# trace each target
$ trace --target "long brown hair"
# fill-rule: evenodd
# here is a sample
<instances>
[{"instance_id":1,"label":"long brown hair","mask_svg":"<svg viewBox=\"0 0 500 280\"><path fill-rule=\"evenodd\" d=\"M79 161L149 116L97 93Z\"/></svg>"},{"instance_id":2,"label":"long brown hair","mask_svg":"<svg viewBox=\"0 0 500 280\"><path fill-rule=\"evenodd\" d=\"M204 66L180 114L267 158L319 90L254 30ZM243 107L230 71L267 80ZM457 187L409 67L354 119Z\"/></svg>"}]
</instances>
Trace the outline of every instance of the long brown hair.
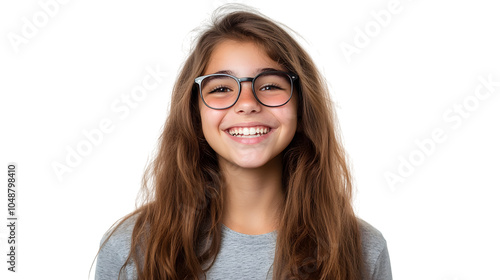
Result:
<instances>
[{"instance_id":1,"label":"long brown hair","mask_svg":"<svg viewBox=\"0 0 500 280\"><path fill-rule=\"evenodd\" d=\"M143 177L142 186L144 203L132 213L126 216L114 229L133 215L136 219L132 234L131 250L126 263L134 263L140 279L204 279L203 275L211 266L219 251L222 231L223 181L219 168L216 154L204 138L201 128L197 91L193 80L204 72L212 51L223 40L251 41L262 47L269 57L299 76L298 89L298 129L292 141L283 153L283 188L285 200L277 233L277 239L272 279L325 279L360 280L362 273L361 243L357 221L351 203L352 188L350 174L336 124L336 120L326 84L310 57L282 26L257 12L248 10L230 11L218 9L211 23L199 36L178 77L173 89L170 112L158 143L157 155L148 167Z\"/></svg>"}]
</instances>

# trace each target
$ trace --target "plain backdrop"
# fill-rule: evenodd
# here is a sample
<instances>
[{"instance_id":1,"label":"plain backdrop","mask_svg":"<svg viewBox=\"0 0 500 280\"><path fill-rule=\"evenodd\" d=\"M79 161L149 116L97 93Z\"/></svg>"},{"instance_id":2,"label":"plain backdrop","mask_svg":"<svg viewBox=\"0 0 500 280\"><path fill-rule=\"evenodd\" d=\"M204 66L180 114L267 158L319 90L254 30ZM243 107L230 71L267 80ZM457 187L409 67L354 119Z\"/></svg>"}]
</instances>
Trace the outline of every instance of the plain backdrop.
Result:
<instances>
[{"instance_id":1,"label":"plain backdrop","mask_svg":"<svg viewBox=\"0 0 500 280\"><path fill-rule=\"evenodd\" d=\"M259 1L251 1L252 6L300 34L299 40L312 56L328 82L355 179L356 195L354 203L357 214L382 232L388 243L394 279L431 280L500 279L499 173L500 144L500 68L499 3L495 1L364 0L348 1ZM0 279L86 279L103 233L118 219L134 209L143 171L154 150L167 113L173 83L196 35L193 31L209 18L213 10L228 1L165 1L153 0L131 1L70 1L41 0L37 1L1 1L0 6L0 169L1 174L0 207L3 219L0 228ZM7 162L18 163L17 207L18 225L17 273L7 272ZM145 91L140 87L152 72L159 72L154 88ZM94 135L94 143L89 141L86 135ZM102 137L97 137L96 129L101 129Z\"/></svg>"}]
</instances>

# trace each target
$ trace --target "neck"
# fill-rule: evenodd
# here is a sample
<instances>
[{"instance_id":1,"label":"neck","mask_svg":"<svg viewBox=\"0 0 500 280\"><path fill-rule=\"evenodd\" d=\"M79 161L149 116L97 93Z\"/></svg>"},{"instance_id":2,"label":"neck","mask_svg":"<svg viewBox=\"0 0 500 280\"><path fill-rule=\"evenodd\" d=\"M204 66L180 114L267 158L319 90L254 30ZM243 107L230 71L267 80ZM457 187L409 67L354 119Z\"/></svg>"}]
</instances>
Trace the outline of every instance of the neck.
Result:
<instances>
[{"instance_id":1,"label":"neck","mask_svg":"<svg viewBox=\"0 0 500 280\"><path fill-rule=\"evenodd\" d=\"M260 168L243 168L228 164L219 164L224 178L224 186L223 190L224 194L223 223L233 230L241 233L254 235L267 233L276 230L281 210L283 206L284 196L282 189L282 170L281 158L280 155Z\"/></svg>"}]
</instances>

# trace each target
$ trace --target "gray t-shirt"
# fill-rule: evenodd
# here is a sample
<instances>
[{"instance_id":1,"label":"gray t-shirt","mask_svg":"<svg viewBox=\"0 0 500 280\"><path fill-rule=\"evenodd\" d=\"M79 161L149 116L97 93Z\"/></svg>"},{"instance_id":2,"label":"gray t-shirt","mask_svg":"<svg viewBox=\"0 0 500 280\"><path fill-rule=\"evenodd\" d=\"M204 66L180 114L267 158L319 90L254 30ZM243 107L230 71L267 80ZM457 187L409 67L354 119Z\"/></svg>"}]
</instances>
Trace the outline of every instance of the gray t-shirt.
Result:
<instances>
[{"instance_id":1,"label":"gray t-shirt","mask_svg":"<svg viewBox=\"0 0 500 280\"><path fill-rule=\"evenodd\" d=\"M223 225L221 245L220 251L212 267L207 273L207 280L230 279L244 280L249 279L272 279L272 265L274 258L276 235L276 231L260 235L249 235L236 232ZM95 280L113 280L118 279L118 274L128 255L130 250L131 235L135 220L132 218L123 223L104 246L98 256L97 260ZM369 275L365 276L364 280L392 280L390 261L386 241L380 232L365 221L358 219L360 227L364 259L364 263ZM134 265L127 265L122 274L122 279L137 279ZM101 241L101 245L107 236L106 234Z\"/></svg>"}]
</instances>

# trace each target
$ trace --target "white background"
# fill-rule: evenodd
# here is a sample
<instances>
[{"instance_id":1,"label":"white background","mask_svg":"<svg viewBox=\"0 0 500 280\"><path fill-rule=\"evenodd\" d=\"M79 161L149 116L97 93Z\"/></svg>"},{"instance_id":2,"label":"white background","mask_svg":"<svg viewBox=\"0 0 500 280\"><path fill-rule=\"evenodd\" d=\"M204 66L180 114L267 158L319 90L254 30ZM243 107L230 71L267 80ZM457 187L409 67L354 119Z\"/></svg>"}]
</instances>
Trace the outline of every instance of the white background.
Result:
<instances>
[{"instance_id":1,"label":"white background","mask_svg":"<svg viewBox=\"0 0 500 280\"><path fill-rule=\"evenodd\" d=\"M328 80L339 118L345 145L351 159L357 192L355 203L357 214L383 232L389 246L394 279L428 279L432 280L499 279L500 228L499 224L500 86L491 87L491 94L481 86L480 77L500 82L500 8L497 1L439 1L411 0L392 1L397 8L381 25L373 16L388 10L391 0L363 1L277 1L251 1L261 12L289 26L303 37L302 42ZM212 10L226 1L118 1L76 0L50 7L52 15L44 17L43 4L49 0L35 1L2 1L0 5L0 163L2 172L7 173L7 162L18 162L18 273L7 273L6 180L2 185L0 208L4 221L0 227L0 279L86 279L102 235L114 221L133 210L143 170L154 149L166 115L173 83L195 33L190 32L210 16ZM103 119L111 120L113 129L59 180L53 168L54 163L65 164L70 150L87 141L83 131L96 130ZM148 74L147 67L170 73L125 115L112 109L112 104L123 106L120 96L129 96ZM443 141L420 148L415 142L431 138L434 130L441 130ZM404 180L391 186L385 177L388 171ZM356 54L344 55L341 45L357 48ZM38 24L26 36L28 22ZM404 169L401 162L410 160L415 164ZM477 87L483 95L480 101L474 94ZM456 111L466 102L463 117ZM360 32L369 33L363 42Z\"/></svg>"}]
</instances>

